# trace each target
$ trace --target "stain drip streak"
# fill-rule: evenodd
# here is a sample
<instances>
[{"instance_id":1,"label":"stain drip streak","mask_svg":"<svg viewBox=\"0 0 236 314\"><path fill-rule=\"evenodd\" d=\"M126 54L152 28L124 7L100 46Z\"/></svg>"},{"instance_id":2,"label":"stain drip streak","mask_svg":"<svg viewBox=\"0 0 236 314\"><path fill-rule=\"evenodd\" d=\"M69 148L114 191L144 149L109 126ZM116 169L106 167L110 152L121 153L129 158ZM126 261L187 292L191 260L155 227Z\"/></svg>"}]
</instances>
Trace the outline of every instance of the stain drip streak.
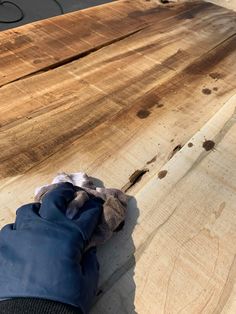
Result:
<instances>
[{"instance_id":1,"label":"stain drip streak","mask_svg":"<svg viewBox=\"0 0 236 314\"><path fill-rule=\"evenodd\" d=\"M122 191L126 192L130 189L137 183L140 181L141 181L142 178L145 173L149 172L149 169L144 169L140 170L136 170L129 178L129 182L124 186L123 185Z\"/></svg>"}]
</instances>

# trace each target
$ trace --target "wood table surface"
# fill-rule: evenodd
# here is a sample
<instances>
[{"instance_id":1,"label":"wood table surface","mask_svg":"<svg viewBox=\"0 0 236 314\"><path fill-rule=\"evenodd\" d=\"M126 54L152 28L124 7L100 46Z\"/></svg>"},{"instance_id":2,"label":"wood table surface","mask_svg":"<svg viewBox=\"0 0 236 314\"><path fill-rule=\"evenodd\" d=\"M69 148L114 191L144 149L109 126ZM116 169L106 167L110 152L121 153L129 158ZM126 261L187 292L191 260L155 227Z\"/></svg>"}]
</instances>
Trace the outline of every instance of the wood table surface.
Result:
<instances>
[{"instance_id":1,"label":"wood table surface","mask_svg":"<svg viewBox=\"0 0 236 314\"><path fill-rule=\"evenodd\" d=\"M130 197L125 228L99 249L100 273L99 294L92 309L93 314L118 314L231 313L236 314L236 115L236 13L212 4L199 1L187 3L159 5L156 0L121 0L27 25L0 33L0 218L1 226L14 220L16 208L25 203L33 201L34 189L40 185L49 183L58 172L68 172L84 171L90 176L100 179L105 186L123 189Z\"/></svg>"}]
</instances>

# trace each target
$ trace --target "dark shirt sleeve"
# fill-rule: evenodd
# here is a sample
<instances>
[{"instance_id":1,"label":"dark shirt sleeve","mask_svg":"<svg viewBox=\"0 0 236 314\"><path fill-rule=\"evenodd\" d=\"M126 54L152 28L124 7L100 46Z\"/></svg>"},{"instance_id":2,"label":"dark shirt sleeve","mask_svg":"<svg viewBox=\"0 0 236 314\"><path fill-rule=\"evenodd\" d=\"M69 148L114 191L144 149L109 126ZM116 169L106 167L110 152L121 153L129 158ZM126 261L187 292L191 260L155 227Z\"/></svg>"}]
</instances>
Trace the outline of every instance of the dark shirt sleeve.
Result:
<instances>
[{"instance_id":1,"label":"dark shirt sleeve","mask_svg":"<svg viewBox=\"0 0 236 314\"><path fill-rule=\"evenodd\" d=\"M14 299L3 300L5 301L0 301L0 313L3 314L56 314L82 314L82 311L75 307L62 303L49 300L34 298L12 298Z\"/></svg>"}]
</instances>

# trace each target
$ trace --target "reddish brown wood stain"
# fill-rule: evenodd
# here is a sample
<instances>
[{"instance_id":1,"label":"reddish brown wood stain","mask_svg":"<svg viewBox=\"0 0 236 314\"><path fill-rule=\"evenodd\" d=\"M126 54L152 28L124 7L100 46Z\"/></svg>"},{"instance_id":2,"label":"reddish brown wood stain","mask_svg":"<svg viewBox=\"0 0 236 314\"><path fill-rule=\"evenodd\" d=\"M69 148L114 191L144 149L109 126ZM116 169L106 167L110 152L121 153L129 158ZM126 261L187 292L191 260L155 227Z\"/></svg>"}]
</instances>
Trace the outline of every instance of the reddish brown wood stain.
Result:
<instances>
[{"instance_id":1,"label":"reddish brown wood stain","mask_svg":"<svg viewBox=\"0 0 236 314\"><path fill-rule=\"evenodd\" d=\"M202 145L202 146L206 151L210 151L210 150L214 149L215 145L215 142L211 140L206 140Z\"/></svg>"},{"instance_id":2,"label":"reddish brown wood stain","mask_svg":"<svg viewBox=\"0 0 236 314\"><path fill-rule=\"evenodd\" d=\"M235 14L218 6L202 2L172 3L161 6L158 1L122 0L98 7L66 15L1 33L0 72L0 140L0 168L2 211L2 223L14 220L14 206L32 197L34 187L47 182L59 171L85 171L104 180L105 185L119 188L133 196L128 209L127 224L121 234L114 238L110 253L103 256L103 271L97 304L93 310L98 313L102 308L114 314L125 309L126 301L123 297L129 294L128 311L155 313L163 308L169 313L183 309L187 311L203 309L221 310L228 300L228 293L234 273L233 233L220 232L233 229L233 201L233 178L229 174L234 165L233 129L218 143L211 139L202 140L199 153L199 138L196 134L204 125L209 132L203 133L210 138L211 130L222 132L218 118L223 108L222 123L228 120L228 99L235 94L236 26ZM198 289L189 294L190 285L206 289L200 298ZM169 162L169 155L178 152L183 144L183 150ZM113 302L120 289L124 289L118 302ZM153 284L157 283L157 289L150 294ZM204 88L210 89L211 93L202 94ZM121 258L111 257L114 250ZM103 295L109 290L110 301ZM218 144L220 150L216 153L212 153ZM29 77L23 80L24 75L33 74ZM122 223L116 231L123 229Z\"/></svg>"},{"instance_id":3,"label":"reddish brown wood stain","mask_svg":"<svg viewBox=\"0 0 236 314\"><path fill-rule=\"evenodd\" d=\"M210 73L209 75L212 79L216 80L221 79L225 76L224 75L218 72L212 72L214 73Z\"/></svg>"},{"instance_id":4,"label":"reddish brown wood stain","mask_svg":"<svg viewBox=\"0 0 236 314\"><path fill-rule=\"evenodd\" d=\"M236 55L236 40L233 31L234 19L231 13L219 7L204 3L190 4L183 4L169 8L153 8L152 0L145 8L133 2L130 6L126 3L121 14L113 12L113 16L103 14L106 18L99 27L99 34L94 33L90 43L83 41L88 34L85 29L80 35L81 39L79 45L75 25L83 21L94 30L97 26L96 14L100 8L93 8L86 10L86 15L79 13L58 17L51 22L41 21L33 25L26 25L15 32L4 32L2 43L3 55L0 59L1 71L4 77L3 84L19 78L40 69L44 69L46 73L34 75L26 80L21 79L1 89L1 105L4 110L0 116L0 124L3 131L0 135L0 177L4 178L25 172L74 143L83 143L82 150L89 153L92 147L106 155L106 148L99 139L105 138L113 143L127 143L134 135L132 131L144 133L155 125L155 130L161 138L164 127L169 132L165 140L177 138L178 128L185 128L186 133L191 129L192 134L201 127L201 122L209 119L211 115L220 105L214 92L211 97L214 101L214 108L206 112L204 102L200 101L195 91L201 90L207 74L210 79L224 77L224 81L235 72L234 62ZM194 57L182 48L182 41L191 43L192 35L183 33L183 28L191 26L196 29L204 27L205 23L209 24L203 39L199 33L198 41L204 40L205 50L198 48L198 42L194 40L191 47L195 52ZM94 64L90 63L89 55L81 55L80 59L71 64L68 60L75 52L80 54L83 49L88 52L94 40L97 51L92 54ZM52 50L51 42L56 47L55 33L61 28L65 30L60 35L60 39L68 44L66 50ZM221 19L221 11L226 31L221 33L222 26L213 18L216 12ZM185 20L175 16L182 14L183 18L186 11L191 12L193 18ZM45 55L37 53L36 44L43 44ZM137 20L129 16L124 17L124 12L134 13L140 16ZM164 148L167 158L171 147L163 144L160 147ZM219 79L216 86L223 92L225 88ZM121 31L119 22L122 17L126 22ZM42 27L46 35L50 29L50 35L40 36ZM148 25L149 26L135 34L129 34ZM28 67L31 61L35 61L35 68ZM235 88L232 80L227 91ZM100 41L109 47L100 49ZM59 64L54 60L62 60L66 66ZM181 104L181 112L173 111ZM8 49L14 50L14 63L11 53ZM159 51L164 59L159 63ZM22 62L23 52L28 62ZM155 39L150 42L148 37L155 35ZM56 65L56 69L49 71L49 67ZM118 39L112 46L108 43ZM211 47L207 38L212 38ZM89 142L84 141L89 133ZM10 99L10 95L15 95L16 99ZM220 74L216 68L220 64ZM12 67L20 69L12 72ZM169 48L171 43L175 49ZM83 74L79 69L83 67ZM117 135L119 129L123 131ZM46 54L47 48L50 53Z\"/></svg>"},{"instance_id":5,"label":"reddish brown wood stain","mask_svg":"<svg viewBox=\"0 0 236 314\"><path fill-rule=\"evenodd\" d=\"M158 173L158 178L161 179L165 178L168 172L166 171L168 170L163 170Z\"/></svg>"},{"instance_id":6,"label":"reddish brown wood stain","mask_svg":"<svg viewBox=\"0 0 236 314\"><path fill-rule=\"evenodd\" d=\"M210 89L208 88L204 88L203 90L202 88L202 93L206 95L210 95L212 93Z\"/></svg>"}]
</instances>

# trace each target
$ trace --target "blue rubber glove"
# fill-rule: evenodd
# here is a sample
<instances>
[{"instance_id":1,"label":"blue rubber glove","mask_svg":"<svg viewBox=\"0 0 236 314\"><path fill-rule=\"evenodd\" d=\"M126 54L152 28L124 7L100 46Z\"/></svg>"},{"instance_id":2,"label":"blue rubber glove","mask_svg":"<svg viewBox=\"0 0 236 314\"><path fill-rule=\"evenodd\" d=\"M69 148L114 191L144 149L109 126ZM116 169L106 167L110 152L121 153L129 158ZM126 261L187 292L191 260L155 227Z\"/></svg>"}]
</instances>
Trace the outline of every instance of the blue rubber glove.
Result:
<instances>
[{"instance_id":1,"label":"blue rubber glove","mask_svg":"<svg viewBox=\"0 0 236 314\"><path fill-rule=\"evenodd\" d=\"M65 214L68 203L74 198L75 192L79 190L70 183L61 183L58 187L45 195L43 199L42 204L36 203L25 205L18 209L15 223L7 225L0 231L0 298L27 297L39 298L52 300L68 304L77 307L84 313L88 312L96 293L98 281L98 265L95 247L85 253L85 248L97 224L101 214L103 201L99 198L93 197L87 201L76 220L71 220L67 218Z\"/></svg>"}]
</instances>

